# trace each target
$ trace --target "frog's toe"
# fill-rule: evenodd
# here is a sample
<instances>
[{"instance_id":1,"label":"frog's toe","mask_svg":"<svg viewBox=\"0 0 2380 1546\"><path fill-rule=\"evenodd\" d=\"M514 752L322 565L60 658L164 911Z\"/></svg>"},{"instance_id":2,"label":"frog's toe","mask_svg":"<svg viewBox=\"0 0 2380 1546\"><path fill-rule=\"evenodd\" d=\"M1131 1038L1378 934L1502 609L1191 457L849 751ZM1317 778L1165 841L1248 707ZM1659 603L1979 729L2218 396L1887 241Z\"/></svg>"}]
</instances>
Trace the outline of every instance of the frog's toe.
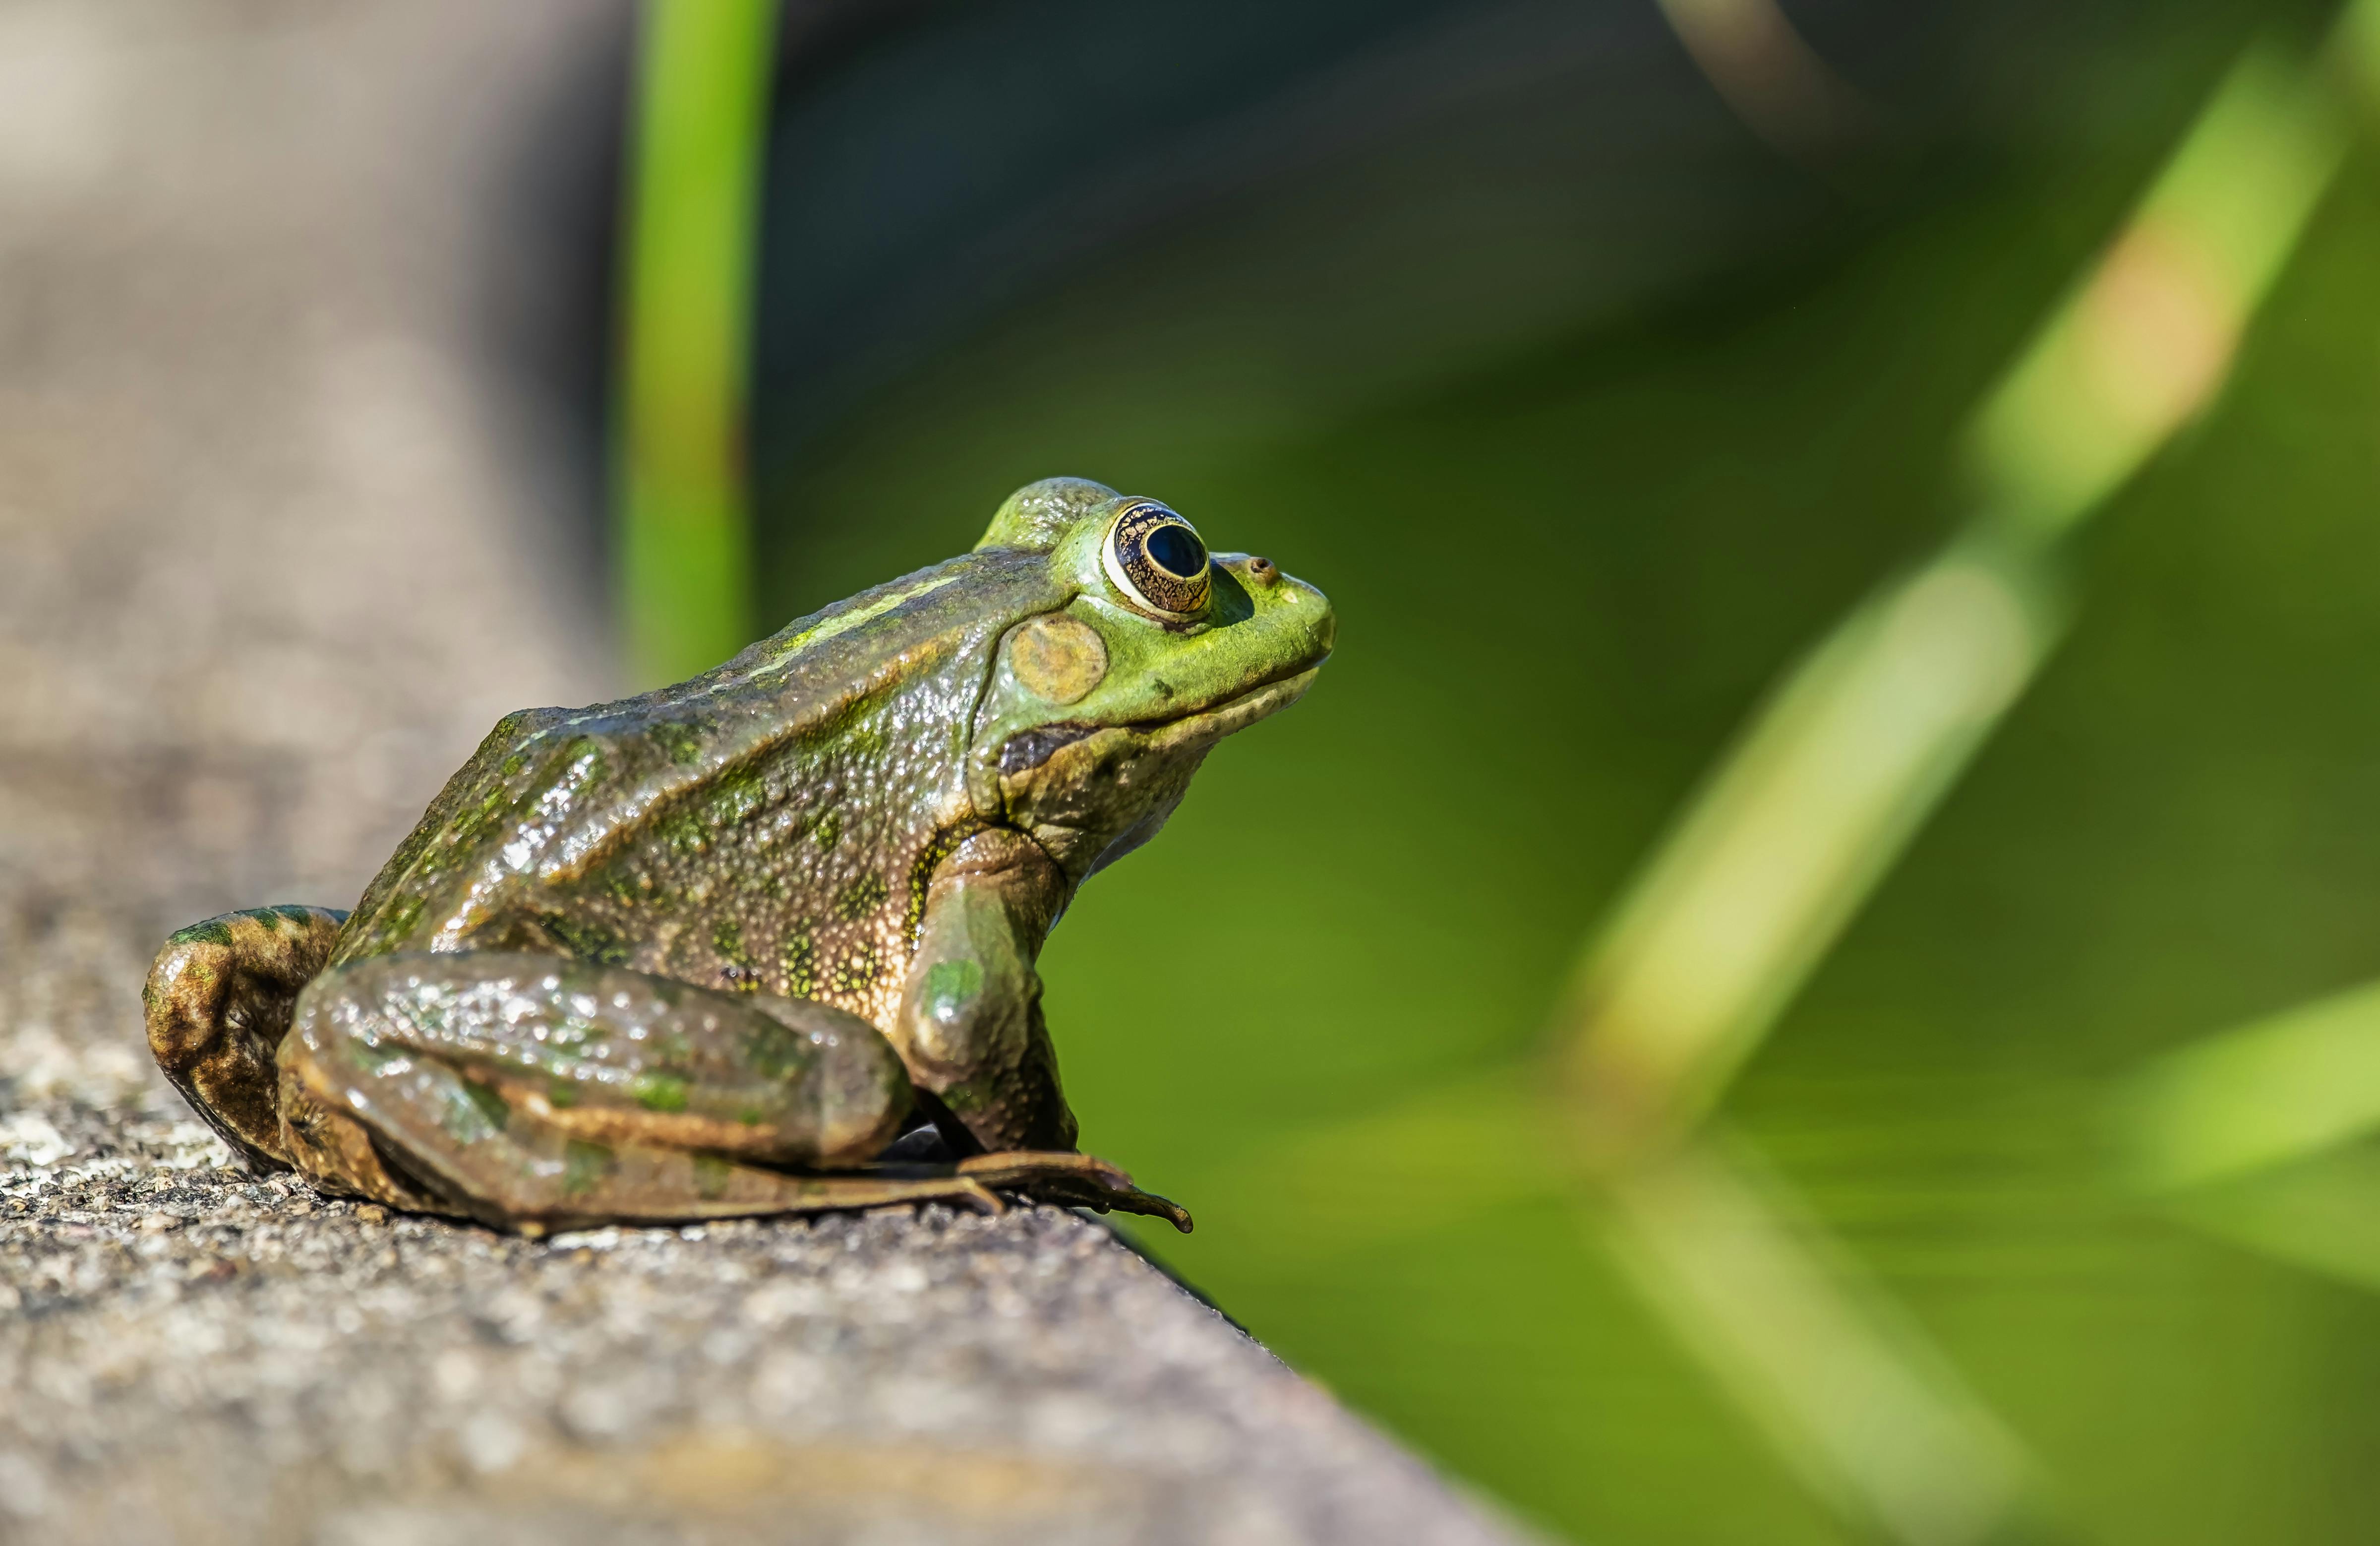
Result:
<instances>
[{"instance_id":1,"label":"frog's toe","mask_svg":"<svg viewBox=\"0 0 2380 1546\"><path fill-rule=\"evenodd\" d=\"M1121 1168L1095 1156L1065 1151L1013 1150L974 1156L958 1163L958 1175L990 1187L1019 1191L1036 1199L1073 1206L1085 1206L1103 1213L1113 1211L1165 1219L1183 1234L1191 1233L1194 1226L1190 1211L1170 1199L1137 1187Z\"/></svg>"}]
</instances>

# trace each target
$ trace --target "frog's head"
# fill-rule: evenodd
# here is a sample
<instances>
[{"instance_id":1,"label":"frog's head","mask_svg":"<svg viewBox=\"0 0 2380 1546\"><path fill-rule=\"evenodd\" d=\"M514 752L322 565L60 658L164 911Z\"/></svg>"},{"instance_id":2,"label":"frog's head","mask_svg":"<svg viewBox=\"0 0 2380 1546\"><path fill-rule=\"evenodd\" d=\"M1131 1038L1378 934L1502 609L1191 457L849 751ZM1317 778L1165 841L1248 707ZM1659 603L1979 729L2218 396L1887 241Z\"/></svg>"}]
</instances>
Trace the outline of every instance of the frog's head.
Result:
<instances>
[{"instance_id":1,"label":"frog's head","mask_svg":"<svg viewBox=\"0 0 2380 1546\"><path fill-rule=\"evenodd\" d=\"M1050 479L1023 488L1002 506L978 547L1045 552L1066 604L1017 621L1004 635L973 735L971 786L978 807L1028 829L1076 881L1147 840L1170 814L1206 752L1224 736L1297 700L1332 648L1336 620L1323 593L1255 555L1210 553L1192 524L1161 503L1076 479Z\"/></svg>"}]
</instances>

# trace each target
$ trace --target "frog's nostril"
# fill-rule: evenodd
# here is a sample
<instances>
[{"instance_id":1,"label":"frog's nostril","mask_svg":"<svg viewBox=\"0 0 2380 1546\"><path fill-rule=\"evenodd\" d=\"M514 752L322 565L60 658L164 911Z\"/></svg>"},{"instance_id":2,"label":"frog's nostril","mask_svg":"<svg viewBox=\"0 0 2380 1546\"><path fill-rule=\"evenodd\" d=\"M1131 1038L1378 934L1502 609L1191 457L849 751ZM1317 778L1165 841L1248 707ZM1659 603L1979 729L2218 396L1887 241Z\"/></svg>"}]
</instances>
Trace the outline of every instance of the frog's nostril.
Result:
<instances>
[{"instance_id":1,"label":"frog's nostril","mask_svg":"<svg viewBox=\"0 0 2380 1546\"><path fill-rule=\"evenodd\" d=\"M1252 556L1246 563L1246 577L1253 582L1264 585L1270 585L1277 582L1281 573L1269 559L1262 556Z\"/></svg>"}]
</instances>

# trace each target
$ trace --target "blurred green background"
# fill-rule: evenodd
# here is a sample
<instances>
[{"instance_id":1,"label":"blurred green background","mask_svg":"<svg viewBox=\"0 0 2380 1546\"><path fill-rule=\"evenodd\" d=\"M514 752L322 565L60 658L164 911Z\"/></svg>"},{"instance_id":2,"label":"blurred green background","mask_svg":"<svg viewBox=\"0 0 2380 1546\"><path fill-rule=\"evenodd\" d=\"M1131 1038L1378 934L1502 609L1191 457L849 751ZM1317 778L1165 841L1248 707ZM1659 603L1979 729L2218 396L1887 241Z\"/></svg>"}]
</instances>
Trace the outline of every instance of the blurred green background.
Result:
<instances>
[{"instance_id":1,"label":"blurred green background","mask_svg":"<svg viewBox=\"0 0 2380 1546\"><path fill-rule=\"evenodd\" d=\"M1279 1353L1458 1474L1566 1538L1665 1542L1854 1540L1614 1272L1521 1091L1543 1082L1550 1016L1580 944L1779 676L1864 596L1951 530L1954 439L1976 402L2098 251L2251 38L2313 39L2327 6L1787 6L1795 27L1874 110L1855 141L1779 145L1732 112L1651 6L1219 6L1194 18L1072 4L854 7L782 29L760 189L749 406L751 633L967 547L1013 486L1065 472L1168 499L1220 548L1262 552L1332 595L1342 646L1305 704L1218 751L1163 839L1087 890L1044 956L1049 1010L1085 1143L1196 1211L1198 1233L1150 1244ZM2139 1542L2355 1541L2380 1510L2380 1305L2368 1291L2229 1245L2119 1186L2107 1136L2109 1094L2153 1053L2380 974L2380 166L2364 137L2249 332L2228 392L2089 528L2076 559L2073 631L1727 1096L1723 1113L1806 1206L1817 1238L1874 1279L2034 1457L2059 1538Z\"/></svg>"}]
</instances>

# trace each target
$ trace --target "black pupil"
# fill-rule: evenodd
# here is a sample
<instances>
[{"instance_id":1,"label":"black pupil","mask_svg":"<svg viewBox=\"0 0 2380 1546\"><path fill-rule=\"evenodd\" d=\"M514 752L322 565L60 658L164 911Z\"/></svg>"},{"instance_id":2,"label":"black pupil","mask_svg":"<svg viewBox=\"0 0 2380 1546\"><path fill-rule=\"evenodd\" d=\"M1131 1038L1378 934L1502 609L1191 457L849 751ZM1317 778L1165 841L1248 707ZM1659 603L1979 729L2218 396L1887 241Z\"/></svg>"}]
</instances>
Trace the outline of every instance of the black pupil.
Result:
<instances>
[{"instance_id":1,"label":"black pupil","mask_svg":"<svg viewBox=\"0 0 2380 1546\"><path fill-rule=\"evenodd\" d=\"M1196 576L1205 565L1207 554L1203 543L1197 536L1184 526L1169 525L1157 528L1146 537L1146 549L1150 558L1160 567L1177 577L1187 578Z\"/></svg>"}]
</instances>

